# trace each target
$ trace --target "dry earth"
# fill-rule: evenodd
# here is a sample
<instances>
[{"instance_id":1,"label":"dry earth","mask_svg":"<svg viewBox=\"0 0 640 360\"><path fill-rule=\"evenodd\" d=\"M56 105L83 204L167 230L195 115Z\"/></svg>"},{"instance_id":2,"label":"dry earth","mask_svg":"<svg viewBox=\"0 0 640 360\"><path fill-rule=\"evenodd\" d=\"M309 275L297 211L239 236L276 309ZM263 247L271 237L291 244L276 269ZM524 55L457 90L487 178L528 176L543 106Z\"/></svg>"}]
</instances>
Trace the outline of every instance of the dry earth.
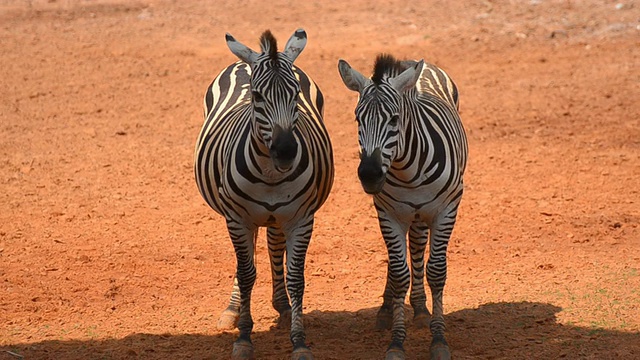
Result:
<instances>
[{"instance_id":1,"label":"dry earth","mask_svg":"<svg viewBox=\"0 0 640 360\"><path fill-rule=\"evenodd\" d=\"M361 71L368 72L377 53L385 51L405 58L424 58L443 67L457 81L461 94L461 112L471 145L467 186L449 253L449 275L445 295L447 334L455 359L640 359L640 3L633 1L422 1L178 1L0 0L0 359L227 359L236 333L216 331L216 319L228 300L235 261L222 219L203 204L191 173L194 142L203 120L201 107L204 90L218 70L236 60L224 44L225 31L257 49L258 35L269 27L283 43L298 26L308 30L309 44L296 63L318 81L326 97L325 120L335 148L336 181L330 199L317 215L316 228L308 256L305 307L308 341L318 359L381 359L391 334L372 329L384 282L386 253L371 203L357 182L357 141L353 110L357 96L344 87L337 72L337 59L344 58ZM291 349L287 331L275 329L264 237L258 247L258 279L253 298L256 354L259 359L286 359ZM430 332L410 326L406 346L409 359L427 359Z\"/></svg>"}]
</instances>

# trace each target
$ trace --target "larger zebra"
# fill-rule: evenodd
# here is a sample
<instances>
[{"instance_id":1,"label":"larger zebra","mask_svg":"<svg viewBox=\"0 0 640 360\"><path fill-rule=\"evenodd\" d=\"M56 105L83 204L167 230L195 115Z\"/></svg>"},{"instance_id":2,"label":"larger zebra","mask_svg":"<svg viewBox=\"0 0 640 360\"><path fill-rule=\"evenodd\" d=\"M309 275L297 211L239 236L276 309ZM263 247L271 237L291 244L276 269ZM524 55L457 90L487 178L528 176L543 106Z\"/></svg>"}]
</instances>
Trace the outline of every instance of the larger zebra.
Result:
<instances>
[{"instance_id":1,"label":"larger zebra","mask_svg":"<svg viewBox=\"0 0 640 360\"><path fill-rule=\"evenodd\" d=\"M267 227L268 246L273 280L273 306L280 314L281 321L291 316L291 340L293 344L293 359L311 359L312 355L305 343L305 334L302 319L302 306L305 282L304 277L305 257L312 233L315 213L326 200L332 186L334 173L332 146L323 122L323 95L315 83L293 63L306 45L307 34L300 28L291 36L282 52L278 52L276 40L270 31L265 31L260 38L261 53L254 51L227 34L226 41L229 48L240 60L224 69L213 81L206 92L204 100L205 121L197 141L195 153L195 178L201 194L209 206L224 217L236 255L237 267L230 304L221 317L222 326L238 323L239 335L233 346L232 359L250 359L254 357L254 349L250 337L253 325L250 309L251 292L256 278L254 259L255 241L259 227ZM286 255L286 283L283 262Z\"/></svg>"},{"instance_id":2,"label":"larger zebra","mask_svg":"<svg viewBox=\"0 0 640 360\"><path fill-rule=\"evenodd\" d=\"M382 234L388 250L388 274L381 307L377 316L377 327L392 327L392 340L387 351L387 359L404 359L403 345L406 335L404 316L404 299L411 283L410 302L414 310L414 319L418 326L426 326L429 317L424 286L424 253L429 242L429 257L426 265L427 281L432 294L433 312L430 322L430 329L433 336L430 348L432 359L450 359L450 352L444 336L445 329L442 298L447 269L447 247L456 219L457 211L463 192L463 176L467 159L467 140L458 112L458 94L456 85L444 71L423 61L399 61L390 55L382 54L377 57L372 77L368 79L343 60L339 61L338 68L343 81L348 88L359 93L359 99L355 110L361 154L358 175L365 192L373 195ZM407 258L407 232L411 261L411 272Z\"/></svg>"}]
</instances>

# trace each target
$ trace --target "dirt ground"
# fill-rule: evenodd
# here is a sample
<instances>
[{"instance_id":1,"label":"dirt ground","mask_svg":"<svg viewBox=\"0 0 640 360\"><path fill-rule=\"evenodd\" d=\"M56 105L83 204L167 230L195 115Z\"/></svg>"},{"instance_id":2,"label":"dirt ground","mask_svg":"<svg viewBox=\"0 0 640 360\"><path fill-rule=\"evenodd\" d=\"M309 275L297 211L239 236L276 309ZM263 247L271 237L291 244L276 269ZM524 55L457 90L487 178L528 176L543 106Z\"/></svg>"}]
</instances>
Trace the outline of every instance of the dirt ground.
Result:
<instances>
[{"instance_id":1,"label":"dirt ground","mask_svg":"<svg viewBox=\"0 0 640 360\"><path fill-rule=\"evenodd\" d=\"M195 140L202 123L202 96L217 71L236 60L224 43L225 31L256 49L261 31L271 28L282 46L297 27L305 27L310 41L296 63L314 77L326 96L325 120L334 145L336 176L332 194L317 216L306 269L305 319L308 343L318 359L381 359L390 339L390 332L374 330L375 312L380 304L386 269L386 253L370 198L364 194L356 176L358 156L354 110L356 95L344 87L336 70L339 57L367 74L377 53L388 52L402 58L424 58L443 67L459 85L462 117L469 138L470 154L465 193L449 251L449 274L444 296L448 339L455 359L640 359L640 3L633 1L364 1L206 1L0 0L0 359L228 359L237 331L217 331L217 317L227 304L236 260L222 219L206 206L195 186L192 169ZM253 295L254 339L258 359L287 359L291 350L288 331L274 328L277 313L270 306L271 289L265 238L258 245L258 280ZM427 359L430 333L409 325L406 346L408 359Z\"/></svg>"}]
</instances>

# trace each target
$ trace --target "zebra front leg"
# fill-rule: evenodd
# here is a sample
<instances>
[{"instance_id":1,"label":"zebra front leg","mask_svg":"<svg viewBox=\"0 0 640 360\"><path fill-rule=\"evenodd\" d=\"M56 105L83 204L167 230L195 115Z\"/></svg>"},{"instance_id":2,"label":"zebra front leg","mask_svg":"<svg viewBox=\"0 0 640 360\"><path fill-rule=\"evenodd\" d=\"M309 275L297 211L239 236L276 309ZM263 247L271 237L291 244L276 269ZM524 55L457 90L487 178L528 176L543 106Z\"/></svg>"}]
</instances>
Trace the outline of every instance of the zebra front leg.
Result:
<instances>
[{"instance_id":1,"label":"zebra front leg","mask_svg":"<svg viewBox=\"0 0 640 360\"><path fill-rule=\"evenodd\" d=\"M427 327L430 315L426 305L426 295L424 285L424 255L427 243L427 235L428 227L424 224L412 224L409 231L410 248L411 256L411 289L410 302L414 311L414 324L419 328ZM391 328L393 320L393 292L390 279L391 271L388 265L387 274L387 279L383 296L383 303L377 314L376 321L376 328L382 330Z\"/></svg>"},{"instance_id":2,"label":"zebra front leg","mask_svg":"<svg viewBox=\"0 0 640 360\"><path fill-rule=\"evenodd\" d=\"M405 309L404 305L406 294L409 288L411 279L409 268L407 261L407 254L406 237L407 229L402 227L397 222L386 219L382 213L379 216L380 225L387 249L389 260L387 285L387 289L391 291L392 295L392 304L393 318L391 330L392 336L391 342L386 353L386 360L401 360L405 358L403 345L406 337L405 314Z\"/></svg>"},{"instance_id":3,"label":"zebra front leg","mask_svg":"<svg viewBox=\"0 0 640 360\"><path fill-rule=\"evenodd\" d=\"M236 328L239 316L240 304L240 292L238 284L237 273L234 275L232 291L228 307L222 312L218 320L217 327L220 330L231 330Z\"/></svg>"},{"instance_id":4,"label":"zebra front leg","mask_svg":"<svg viewBox=\"0 0 640 360\"><path fill-rule=\"evenodd\" d=\"M383 303L377 313L376 318L376 329L381 330L391 329L393 321L393 289L391 285L392 281L391 278L391 274L390 263L388 263L387 272L387 277L384 291L383 296Z\"/></svg>"},{"instance_id":5,"label":"zebra front leg","mask_svg":"<svg viewBox=\"0 0 640 360\"><path fill-rule=\"evenodd\" d=\"M393 316L393 320L391 329L392 337L391 342L387 350L385 360L405 360L404 349L403 345L406 337L405 312L405 305L404 303L406 294L409 288L410 274L406 260L399 259L396 261L392 262L393 271L391 277L393 284L392 286L394 291L392 302Z\"/></svg>"},{"instance_id":6,"label":"zebra front leg","mask_svg":"<svg viewBox=\"0 0 640 360\"><path fill-rule=\"evenodd\" d=\"M426 224L422 223L415 223L411 225L409 232L409 239L411 258L411 272L412 276L410 298L410 303L414 311L413 323L418 328L426 328L429 324L430 314L426 306L426 296L424 282L424 273L425 267L424 258L428 237L428 228Z\"/></svg>"},{"instance_id":7,"label":"zebra front leg","mask_svg":"<svg viewBox=\"0 0 640 360\"><path fill-rule=\"evenodd\" d=\"M255 246L254 241L257 228L249 228L231 219L227 219L227 225L234 248L237 262L237 270L236 270L240 302L238 323L239 335L233 346L232 359L237 360L254 359L254 349L251 340L251 333L253 328L253 324L250 306L252 290L256 279L256 270L254 262L254 258Z\"/></svg>"},{"instance_id":8,"label":"zebra front leg","mask_svg":"<svg viewBox=\"0 0 640 360\"><path fill-rule=\"evenodd\" d=\"M232 291L228 307L222 312L220 316L216 327L220 330L232 330L236 328L238 323L240 307L240 290L238 284L237 271L234 275ZM254 239L254 251L258 233L256 228L253 235ZM255 258L254 263L255 265ZM255 257L255 251L254 254Z\"/></svg>"},{"instance_id":9,"label":"zebra front leg","mask_svg":"<svg viewBox=\"0 0 640 360\"><path fill-rule=\"evenodd\" d=\"M286 234L286 254L287 264L286 285L291 301L291 325L290 336L293 347L292 360L312 360L313 356L310 350L305 343L305 334L302 315L302 311L305 283L304 270L306 254L312 233L314 220L312 216L297 223L300 224Z\"/></svg>"},{"instance_id":10,"label":"zebra front leg","mask_svg":"<svg viewBox=\"0 0 640 360\"><path fill-rule=\"evenodd\" d=\"M285 284L283 263L286 244L284 235L281 229L276 227L268 227L267 231L268 245L271 269L273 290L272 297L272 304L274 308L279 314L277 325L278 328L288 328L291 324L291 307Z\"/></svg>"},{"instance_id":11,"label":"zebra front leg","mask_svg":"<svg viewBox=\"0 0 640 360\"><path fill-rule=\"evenodd\" d=\"M445 285L447 273L447 248L455 223L457 211L457 203L448 208L451 210L443 216L438 217L431 229L429 234L430 250L427 266L427 280L431 291L433 303L433 314L430 323L430 328L432 335L432 340L430 348L430 356L432 360L447 360L451 358L450 350L445 339L445 327L443 305L443 290Z\"/></svg>"}]
</instances>

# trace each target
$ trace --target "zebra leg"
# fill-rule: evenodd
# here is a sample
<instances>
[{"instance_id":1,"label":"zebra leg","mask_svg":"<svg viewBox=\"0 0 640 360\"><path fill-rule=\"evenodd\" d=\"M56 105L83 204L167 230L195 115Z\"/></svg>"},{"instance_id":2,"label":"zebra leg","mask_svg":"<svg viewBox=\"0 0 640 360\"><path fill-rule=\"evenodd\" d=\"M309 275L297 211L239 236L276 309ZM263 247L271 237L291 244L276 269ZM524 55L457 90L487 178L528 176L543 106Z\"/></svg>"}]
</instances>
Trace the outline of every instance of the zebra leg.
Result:
<instances>
[{"instance_id":1,"label":"zebra leg","mask_svg":"<svg viewBox=\"0 0 640 360\"><path fill-rule=\"evenodd\" d=\"M227 308L222 312L220 316L216 327L220 330L232 330L236 328L238 323L240 307L240 290L238 284L237 271L234 276L232 291L229 304ZM258 233L257 228L254 232L254 250L256 242ZM255 258L254 263L255 265ZM255 251L254 254L255 257Z\"/></svg>"},{"instance_id":2,"label":"zebra leg","mask_svg":"<svg viewBox=\"0 0 640 360\"><path fill-rule=\"evenodd\" d=\"M272 297L272 304L274 308L280 314L277 324L279 328L289 327L291 323L291 307L285 284L283 263L286 243L284 234L280 228L272 227L268 227L267 231L268 245L271 269L273 290Z\"/></svg>"},{"instance_id":3,"label":"zebra leg","mask_svg":"<svg viewBox=\"0 0 640 360\"><path fill-rule=\"evenodd\" d=\"M256 271L254 259L255 247L255 239L257 228L249 228L228 217L227 225L234 248L237 262L237 272L236 270L240 298L239 317L238 322L239 336L233 346L232 359L254 359L254 352L253 345L251 341L251 334L253 327L250 305L251 295L256 276Z\"/></svg>"},{"instance_id":4,"label":"zebra leg","mask_svg":"<svg viewBox=\"0 0 640 360\"><path fill-rule=\"evenodd\" d=\"M428 226L421 224L413 224L410 228L409 233L411 256L411 263L412 267L411 272L411 287L410 302L414 311L414 324L419 328L427 327L429 322L430 314L426 306L426 295L424 285L424 255L427 243ZM390 270L388 266L387 273L387 280L383 296L383 303L377 314L376 321L376 328L382 330L391 328L393 320L393 291L390 285Z\"/></svg>"},{"instance_id":5,"label":"zebra leg","mask_svg":"<svg viewBox=\"0 0 640 360\"><path fill-rule=\"evenodd\" d=\"M285 229L286 243L286 285L291 301L291 325L290 336L293 347L292 360L309 360L313 359L312 353L305 343L306 334L305 334L302 316L302 311L305 283L304 270L306 254L312 233L314 220L313 215L298 222L299 225L294 227L288 233Z\"/></svg>"},{"instance_id":6,"label":"zebra leg","mask_svg":"<svg viewBox=\"0 0 640 360\"><path fill-rule=\"evenodd\" d=\"M406 337L405 316L405 309L404 305L406 294L409 288L411 279L409 268L407 261L407 253L406 238L407 228L402 226L395 221L387 219L384 213L380 210L379 215L379 220L381 229L388 252L389 259L387 287L392 293L392 298L393 320L391 329L392 337L391 342L386 353L386 360L400 360L405 358L403 345Z\"/></svg>"},{"instance_id":7,"label":"zebra leg","mask_svg":"<svg viewBox=\"0 0 640 360\"><path fill-rule=\"evenodd\" d=\"M218 320L217 327L220 330L231 330L236 328L239 316L240 304L240 292L238 284L237 273L234 275L232 291L228 307L222 312Z\"/></svg>"},{"instance_id":8,"label":"zebra leg","mask_svg":"<svg viewBox=\"0 0 640 360\"><path fill-rule=\"evenodd\" d=\"M437 218L430 230L429 238L430 244L430 252L427 267L427 280L431 291L433 302L433 314L430 323L430 328L432 335L432 340L430 348L431 359L445 360L451 358L449 347L445 339L445 325L443 311L443 290L445 285L447 272L447 247L455 224L458 204L456 203L450 205L447 212Z\"/></svg>"},{"instance_id":9,"label":"zebra leg","mask_svg":"<svg viewBox=\"0 0 640 360\"><path fill-rule=\"evenodd\" d=\"M390 263L388 263L387 272L387 278L383 295L383 303L378 312L376 318L376 329L380 330L384 330L391 329L393 321L393 289L391 285L392 284Z\"/></svg>"},{"instance_id":10,"label":"zebra leg","mask_svg":"<svg viewBox=\"0 0 640 360\"><path fill-rule=\"evenodd\" d=\"M425 270L424 256L428 238L428 227L422 223L415 223L411 225L409 232L409 239L411 258L411 272L412 276L410 298L410 303L414 311L414 325L418 328L426 328L429 323L430 314L426 306L426 296L424 284L424 268Z\"/></svg>"}]
</instances>

